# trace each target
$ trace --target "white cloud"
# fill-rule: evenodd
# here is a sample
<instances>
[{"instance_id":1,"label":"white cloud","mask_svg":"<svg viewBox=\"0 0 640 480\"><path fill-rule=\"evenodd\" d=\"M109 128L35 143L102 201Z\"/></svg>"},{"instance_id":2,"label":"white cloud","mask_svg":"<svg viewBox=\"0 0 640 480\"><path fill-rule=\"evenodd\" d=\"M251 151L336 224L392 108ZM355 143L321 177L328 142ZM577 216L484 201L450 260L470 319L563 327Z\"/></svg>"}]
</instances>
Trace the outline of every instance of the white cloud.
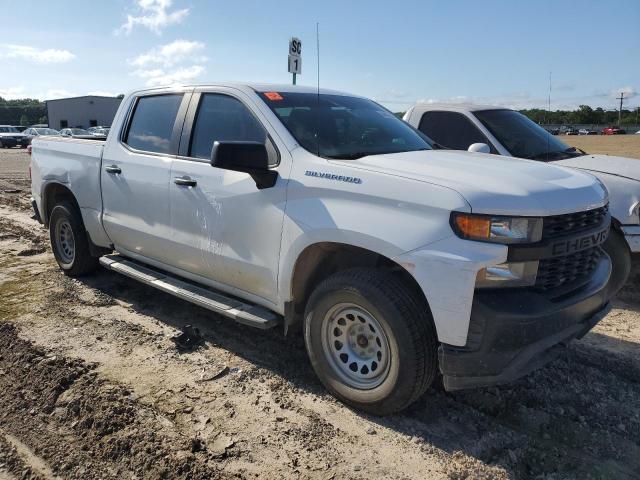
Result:
<instances>
[{"instance_id":1,"label":"white cloud","mask_svg":"<svg viewBox=\"0 0 640 480\"><path fill-rule=\"evenodd\" d=\"M158 34L169 25L181 23L185 19L189 12L188 8L169 11L174 0L137 0L136 3L139 10L139 15L127 15L127 21L118 29L114 32L117 34L121 33L130 34L134 27L141 26L146 28Z\"/></svg>"},{"instance_id":2,"label":"white cloud","mask_svg":"<svg viewBox=\"0 0 640 480\"><path fill-rule=\"evenodd\" d=\"M139 69L140 70L136 70L131 73L132 75L140 78L144 78L159 77L165 75L165 74L164 70L160 69L147 70Z\"/></svg>"},{"instance_id":3,"label":"white cloud","mask_svg":"<svg viewBox=\"0 0 640 480\"><path fill-rule=\"evenodd\" d=\"M617 89L612 90L611 92L611 96L615 98L620 97L620 93L624 93L624 97L625 99L629 99L635 97L638 93L633 87L629 86L625 86Z\"/></svg>"},{"instance_id":4,"label":"white cloud","mask_svg":"<svg viewBox=\"0 0 640 480\"><path fill-rule=\"evenodd\" d=\"M148 86L154 86L180 84L193 80L205 72L205 68L201 65L194 65L187 67L181 67L171 72L167 72L159 69L151 70L140 70L133 72L133 75L147 79L146 84Z\"/></svg>"},{"instance_id":5,"label":"white cloud","mask_svg":"<svg viewBox=\"0 0 640 480\"><path fill-rule=\"evenodd\" d=\"M6 100L11 100L25 98L26 96L24 87L21 86L17 87L0 88L0 97Z\"/></svg>"},{"instance_id":6,"label":"white cloud","mask_svg":"<svg viewBox=\"0 0 640 480\"><path fill-rule=\"evenodd\" d=\"M79 96L77 93L73 92L63 89L49 89L43 94L36 94L36 98L47 100L52 100L62 98L76 97Z\"/></svg>"},{"instance_id":7,"label":"white cloud","mask_svg":"<svg viewBox=\"0 0 640 480\"><path fill-rule=\"evenodd\" d=\"M0 88L0 97L9 100L28 98L33 98L41 100L50 100L62 98L75 97L85 95L112 96L116 96L119 94L108 91L91 91L84 93L80 93L67 90L63 88L54 88L42 91L28 91L24 86L13 86L15 87Z\"/></svg>"},{"instance_id":8,"label":"white cloud","mask_svg":"<svg viewBox=\"0 0 640 480\"><path fill-rule=\"evenodd\" d=\"M71 51L60 49L42 49L35 47L22 45L8 44L0 44L0 58L18 58L42 64L57 63L65 63L76 57Z\"/></svg>"},{"instance_id":9,"label":"white cloud","mask_svg":"<svg viewBox=\"0 0 640 480\"><path fill-rule=\"evenodd\" d=\"M87 95L103 96L114 97L118 95L118 93L116 93L109 91L98 90L94 91L91 91L87 92Z\"/></svg>"},{"instance_id":10,"label":"white cloud","mask_svg":"<svg viewBox=\"0 0 640 480\"><path fill-rule=\"evenodd\" d=\"M129 60L129 64L139 68L157 65L168 67L181 63L187 59L191 61L201 62L207 59L201 56L195 56L195 54L203 50L205 46L203 43L196 41L191 41L179 39L175 41L155 48L134 58Z\"/></svg>"},{"instance_id":11,"label":"white cloud","mask_svg":"<svg viewBox=\"0 0 640 480\"><path fill-rule=\"evenodd\" d=\"M146 80L146 86L168 85L185 83L198 77L205 72L205 68L202 64L209 60L199 53L205 49L205 43L180 39L167 44L160 45L134 58L127 60L129 64L137 68L130 73L132 75Z\"/></svg>"}]
</instances>

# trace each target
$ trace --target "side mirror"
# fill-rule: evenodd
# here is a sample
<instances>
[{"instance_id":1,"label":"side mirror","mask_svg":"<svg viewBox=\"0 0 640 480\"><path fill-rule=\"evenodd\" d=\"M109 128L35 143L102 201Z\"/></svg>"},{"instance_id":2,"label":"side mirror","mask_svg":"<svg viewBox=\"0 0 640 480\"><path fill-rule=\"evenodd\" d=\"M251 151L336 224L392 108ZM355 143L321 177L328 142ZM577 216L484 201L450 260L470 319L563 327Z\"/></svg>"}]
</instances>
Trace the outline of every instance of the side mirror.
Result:
<instances>
[{"instance_id":1,"label":"side mirror","mask_svg":"<svg viewBox=\"0 0 640 480\"><path fill-rule=\"evenodd\" d=\"M487 144L483 143L474 143L469 146L468 150L469 152L484 153L491 153L490 147Z\"/></svg>"},{"instance_id":2,"label":"side mirror","mask_svg":"<svg viewBox=\"0 0 640 480\"><path fill-rule=\"evenodd\" d=\"M227 141L221 142L215 141L212 148L210 164L214 167L234 171L248 173L254 180L258 189L270 188L274 186L278 176L277 172L269 169L269 158L266 145L258 142L245 142Z\"/></svg>"}]
</instances>

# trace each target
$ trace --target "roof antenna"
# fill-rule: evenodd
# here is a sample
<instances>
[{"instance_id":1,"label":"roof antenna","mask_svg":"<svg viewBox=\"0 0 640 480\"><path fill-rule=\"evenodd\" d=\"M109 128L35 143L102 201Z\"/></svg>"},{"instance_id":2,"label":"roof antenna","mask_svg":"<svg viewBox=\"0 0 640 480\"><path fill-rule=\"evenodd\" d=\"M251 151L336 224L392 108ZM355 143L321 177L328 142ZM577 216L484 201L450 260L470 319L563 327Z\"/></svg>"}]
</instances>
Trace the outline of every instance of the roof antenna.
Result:
<instances>
[{"instance_id":1,"label":"roof antenna","mask_svg":"<svg viewBox=\"0 0 640 480\"><path fill-rule=\"evenodd\" d=\"M550 70L549 75L549 85L548 102L547 125L549 129L551 115L551 101L552 79L552 73ZM547 144L546 161L549 162L550 138L551 133L547 130L548 135L547 136Z\"/></svg>"},{"instance_id":2,"label":"roof antenna","mask_svg":"<svg viewBox=\"0 0 640 480\"><path fill-rule=\"evenodd\" d=\"M317 148L317 156L320 157L320 131L319 126L320 118L319 120L320 110L320 53L319 30L319 22L316 22L316 36L317 58L317 105L316 126Z\"/></svg>"}]
</instances>

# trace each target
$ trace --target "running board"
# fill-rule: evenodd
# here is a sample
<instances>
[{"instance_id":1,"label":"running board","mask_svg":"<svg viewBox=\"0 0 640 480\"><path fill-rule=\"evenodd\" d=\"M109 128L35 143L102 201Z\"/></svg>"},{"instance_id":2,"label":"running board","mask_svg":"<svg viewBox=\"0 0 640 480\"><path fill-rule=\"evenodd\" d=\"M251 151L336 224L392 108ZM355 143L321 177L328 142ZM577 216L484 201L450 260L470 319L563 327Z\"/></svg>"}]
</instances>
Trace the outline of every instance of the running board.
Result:
<instances>
[{"instance_id":1,"label":"running board","mask_svg":"<svg viewBox=\"0 0 640 480\"><path fill-rule=\"evenodd\" d=\"M278 315L262 307L248 304L189 282L166 273L141 265L122 256L115 254L101 257L99 261L102 266L110 270L117 272L209 310L232 319L239 323L261 329L266 329L276 326L279 322Z\"/></svg>"}]
</instances>

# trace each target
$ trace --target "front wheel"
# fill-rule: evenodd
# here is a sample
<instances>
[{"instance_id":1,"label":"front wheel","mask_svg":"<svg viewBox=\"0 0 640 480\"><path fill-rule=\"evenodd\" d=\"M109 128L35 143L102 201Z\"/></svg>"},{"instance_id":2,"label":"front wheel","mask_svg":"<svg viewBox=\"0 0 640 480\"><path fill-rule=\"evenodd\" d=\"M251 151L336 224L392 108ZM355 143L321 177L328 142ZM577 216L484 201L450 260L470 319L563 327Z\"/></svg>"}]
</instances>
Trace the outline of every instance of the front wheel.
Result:
<instances>
[{"instance_id":1,"label":"front wheel","mask_svg":"<svg viewBox=\"0 0 640 480\"><path fill-rule=\"evenodd\" d=\"M431 384L437 372L437 339L428 306L407 288L393 272L370 269L353 269L332 275L315 289L308 303L304 320L305 343L313 367L321 381L331 393L346 403L364 411L379 415L395 413L407 407L422 395Z\"/></svg>"},{"instance_id":2,"label":"front wheel","mask_svg":"<svg viewBox=\"0 0 640 480\"><path fill-rule=\"evenodd\" d=\"M603 246L603 248L610 257L612 265L612 270L610 279L608 285L608 297L611 298L624 286L629 276L631 269L631 254L629 246L626 241L622 232L612 227L609 236Z\"/></svg>"},{"instance_id":3,"label":"front wheel","mask_svg":"<svg viewBox=\"0 0 640 480\"><path fill-rule=\"evenodd\" d=\"M94 271L98 265L98 259L90 255L88 239L80 213L76 207L70 202L64 201L54 206L51 212L49 221L50 239L53 252L58 265L66 275L73 277L80 276Z\"/></svg>"}]
</instances>

